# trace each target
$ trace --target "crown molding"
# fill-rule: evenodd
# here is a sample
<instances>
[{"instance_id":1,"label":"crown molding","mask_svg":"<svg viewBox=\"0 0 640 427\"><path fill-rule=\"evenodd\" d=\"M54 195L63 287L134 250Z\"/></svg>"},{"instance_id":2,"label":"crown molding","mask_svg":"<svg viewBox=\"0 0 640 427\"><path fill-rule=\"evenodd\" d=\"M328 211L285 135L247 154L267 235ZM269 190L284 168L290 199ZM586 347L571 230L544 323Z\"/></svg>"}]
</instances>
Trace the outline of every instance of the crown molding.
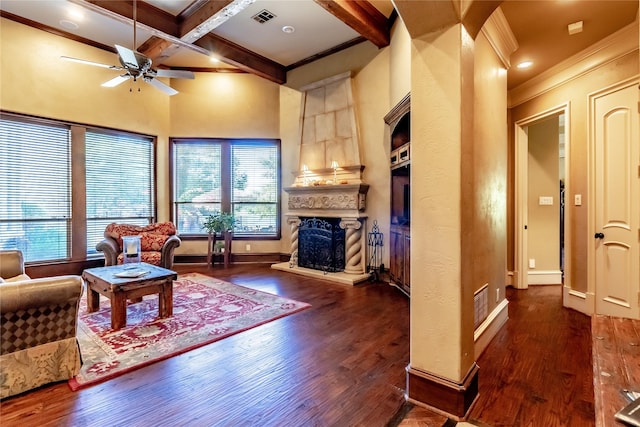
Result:
<instances>
[{"instance_id":1,"label":"crown molding","mask_svg":"<svg viewBox=\"0 0 640 427\"><path fill-rule=\"evenodd\" d=\"M519 46L517 41L500 7L498 7L485 23L480 31L487 37L489 42L507 70L511 67L510 56Z\"/></svg>"},{"instance_id":2,"label":"crown molding","mask_svg":"<svg viewBox=\"0 0 640 427\"><path fill-rule=\"evenodd\" d=\"M638 50L638 21L636 21L569 58L513 89L508 92L508 109L517 106L580 77L597 68L603 66L628 54Z\"/></svg>"}]
</instances>

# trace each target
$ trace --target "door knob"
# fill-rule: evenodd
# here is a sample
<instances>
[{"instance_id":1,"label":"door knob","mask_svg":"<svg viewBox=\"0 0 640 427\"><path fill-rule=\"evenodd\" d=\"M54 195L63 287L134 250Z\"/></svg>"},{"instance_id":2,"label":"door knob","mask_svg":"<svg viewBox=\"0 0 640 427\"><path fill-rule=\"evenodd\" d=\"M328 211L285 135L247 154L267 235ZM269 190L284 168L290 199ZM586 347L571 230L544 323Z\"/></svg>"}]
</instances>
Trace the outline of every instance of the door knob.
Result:
<instances>
[{"instance_id":1,"label":"door knob","mask_svg":"<svg viewBox=\"0 0 640 427\"><path fill-rule=\"evenodd\" d=\"M597 239L602 239L606 236L601 232L597 232L599 233L595 233L594 237Z\"/></svg>"}]
</instances>

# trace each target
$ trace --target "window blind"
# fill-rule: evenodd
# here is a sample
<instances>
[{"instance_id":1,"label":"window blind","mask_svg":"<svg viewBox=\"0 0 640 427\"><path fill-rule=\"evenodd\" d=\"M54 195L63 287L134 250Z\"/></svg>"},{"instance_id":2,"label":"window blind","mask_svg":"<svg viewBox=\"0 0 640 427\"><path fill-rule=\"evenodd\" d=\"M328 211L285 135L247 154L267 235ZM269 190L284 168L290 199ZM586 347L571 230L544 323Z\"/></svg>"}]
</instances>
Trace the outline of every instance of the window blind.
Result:
<instances>
[{"instance_id":1,"label":"window blind","mask_svg":"<svg viewBox=\"0 0 640 427\"><path fill-rule=\"evenodd\" d=\"M279 162L277 145L235 144L232 147L232 181L231 198L232 210L236 219L234 232L239 235L246 234L272 234L276 232L278 215L277 211L278 193L278 166Z\"/></svg>"},{"instance_id":2,"label":"window blind","mask_svg":"<svg viewBox=\"0 0 640 427\"><path fill-rule=\"evenodd\" d=\"M280 175L279 142L275 140L184 139L172 139L174 189L173 193L174 217L179 234L203 235L207 233L201 226L208 215L215 212L232 212L236 219L234 230L236 237L275 237L279 235L279 180Z\"/></svg>"},{"instance_id":3,"label":"window blind","mask_svg":"<svg viewBox=\"0 0 640 427\"><path fill-rule=\"evenodd\" d=\"M68 126L27 119L15 119L3 117L0 121L0 214L0 249L18 249L22 251L25 261L66 259L70 258L71 184L71 141L70 130Z\"/></svg>"},{"instance_id":4,"label":"window blind","mask_svg":"<svg viewBox=\"0 0 640 427\"><path fill-rule=\"evenodd\" d=\"M87 130L85 138L86 170L87 254L96 254L95 245L102 240L105 227L112 222L122 222L130 224L145 225L152 222L155 214L154 185L154 146L153 139L149 137L103 131Z\"/></svg>"},{"instance_id":5,"label":"window blind","mask_svg":"<svg viewBox=\"0 0 640 427\"><path fill-rule=\"evenodd\" d=\"M175 223L179 234L203 234L207 232L201 227L207 216L215 212L221 211L222 183L221 159L222 151L221 144L217 143L185 142L174 142L174 213Z\"/></svg>"}]
</instances>

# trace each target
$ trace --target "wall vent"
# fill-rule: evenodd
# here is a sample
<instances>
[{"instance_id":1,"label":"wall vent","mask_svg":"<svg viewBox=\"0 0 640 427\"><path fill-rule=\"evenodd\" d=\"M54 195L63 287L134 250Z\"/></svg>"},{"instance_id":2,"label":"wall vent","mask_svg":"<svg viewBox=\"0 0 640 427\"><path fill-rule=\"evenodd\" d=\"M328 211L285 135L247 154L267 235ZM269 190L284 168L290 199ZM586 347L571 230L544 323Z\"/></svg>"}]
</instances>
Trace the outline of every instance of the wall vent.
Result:
<instances>
[{"instance_id":1,"label":"wall vent","mask_svg":"<svg viewBox=\"0 0 640 427\"><path fill-rule=\"evenodd\" d=\"M488 284L486 284L474 294L474 329L477 329L483 321L487 318L488 314Z\"/></svg>"},{"instance_id":2,"label":"wall vent","mask_svg":"<svg viewBox=\"0 0 640 427\"><path fill-rule=\"evenodd\" d=\"M273 13L265 9L263 9L258 13L251 17L260 24L263 24L272 19L276 17L277 16Z\"/></svg>"}]
</instances>

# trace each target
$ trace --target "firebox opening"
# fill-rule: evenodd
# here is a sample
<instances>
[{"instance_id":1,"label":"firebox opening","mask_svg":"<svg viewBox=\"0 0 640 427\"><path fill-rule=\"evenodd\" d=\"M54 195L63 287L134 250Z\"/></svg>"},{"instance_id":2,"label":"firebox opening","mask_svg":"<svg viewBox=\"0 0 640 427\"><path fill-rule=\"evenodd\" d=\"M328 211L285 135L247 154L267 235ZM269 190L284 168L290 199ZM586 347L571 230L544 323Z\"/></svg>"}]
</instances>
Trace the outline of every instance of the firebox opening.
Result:
<instances>
[{"instance_id":1,"label":"firebox opening","mask_svg":"<svg viewBox=\"0 0 640 427\"><path fill-rule=\"evenodd\" d=\"M340 218L330 218L300 217L298 251L298 266L329 272L342 272L345 267L345 230L340 227Z\"/></svg>"}]
</instances>

